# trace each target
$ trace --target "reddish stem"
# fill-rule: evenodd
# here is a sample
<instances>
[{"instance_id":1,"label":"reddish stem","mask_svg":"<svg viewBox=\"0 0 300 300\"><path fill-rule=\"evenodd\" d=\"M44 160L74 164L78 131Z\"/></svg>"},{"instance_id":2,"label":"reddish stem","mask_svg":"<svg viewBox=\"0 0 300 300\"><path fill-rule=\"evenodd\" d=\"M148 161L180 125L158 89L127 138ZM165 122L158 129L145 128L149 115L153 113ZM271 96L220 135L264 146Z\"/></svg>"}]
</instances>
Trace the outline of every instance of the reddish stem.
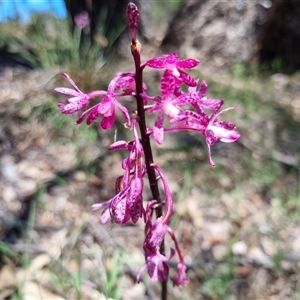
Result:
<instances>
[{"instance_id":1,"label":"reddish stem","mask_svg":"<svg viewBox=\"0 0 300 300\"><path fill-rule=\"evenodd\" d=\"M143 69L141 66L140 52L141 46L137 39L131 43L131 51L134 59L136 75L135 74L136 92L136 98L137 106L138 120L141 137L142 144L144 152L145 161L149 183L152 196L157 202L161 204L162 202L159 191L155 170L152 166L153 162L154 164L149 134L147 134L147 130L145 114L144 105L144 101L142 97L143 89ZM162 300L167 300L167 281L163 281L161 284L162 288L161 295ZM158 205L155 210L157 219L163 215L162 205ZM163 241L160 246L160 253L165 255L165 246Z\"/></svg>"}]
</instances>

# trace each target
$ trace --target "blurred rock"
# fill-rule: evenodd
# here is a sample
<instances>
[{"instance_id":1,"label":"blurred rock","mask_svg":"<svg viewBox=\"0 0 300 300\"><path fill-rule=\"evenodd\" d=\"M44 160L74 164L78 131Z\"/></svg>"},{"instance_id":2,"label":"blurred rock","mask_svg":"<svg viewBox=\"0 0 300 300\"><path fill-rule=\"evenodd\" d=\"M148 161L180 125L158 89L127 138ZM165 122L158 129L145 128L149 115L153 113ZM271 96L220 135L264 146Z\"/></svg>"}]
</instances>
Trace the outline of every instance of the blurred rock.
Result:
<instances>
[{"instance_id":1,"label":"blurred rock","mask_svg":"<svg viewBox=\"0 0 300 300\"><path fill-rule=\"evenodd\" d=\"M17 193L16 193L14 188L11 186L7 186L3 188L2 193L2 197L5 202L11 202L16 199L17 195Z\"/></svg>"},{"instance_id":2,"label":"blurred rock","mask_svg":"<svg viewBox=\"0 0 300 300\"><path fill-rule=\"evenodd\" d=\"M300 236L297 236L293 241L291 247L292 245L292 250L297 253L300 253Z\"/></svg>"},{"instance_id":3,"label":"blurred rock","mask_svg":"<svg viewBox=\"0 0 300 300\"><path fill-rule=\"evenodd\" d=\"M235 242L232 246L232 251L234 255L239 255L243 256L246 255L248 248L248 247L244 241L239 241Z\"/></svg>"},{"instance_id":4,"label":"blurred rock","mask_svg":"<svg viewBox=\"0 0 300 300\"><path fill-rule=\"evenodd\" d=\"M294 268L295 264L289 261L285 260L284 259L281 263L281 268L285 271L292 271Z\"/></svg>"},{"instance_id":5,"label":"blurred rock","mask_svg":"<svg viewBox=\"0 0 300 300\"><path fill-rule=\"evenodd\" d=\"M249 260L261 265L265 267L266 268L270 269L274 267L274 263L271 259L271 258L266 255L260 248L256 247L251 247L248 253L248 258Z\"/></svg>"},{"instance_id":6,"label":"blurred rock","mask_svg":"<svg viewBox=\"0 0 300 300\"><path fill-rule=\"evenodd\" d=\"M213 223L206 223L204 229L204 234L203 249L208 248L212 245L219 243L226 242L228 242L229 237L232 230L231 224L228 221L224 220L224 221Z\"/></svg>"},{"instance_id":7,"label":"blurred rock","mask_svg":"<svg viewBox=\"0 0 300 300\"><path fill-rule=\"evenodd\" d=\"M104 296L106 295L100 293L100 292L93 288L87 285L82 284L81 289L82 297L85 299L92 299L105 300L109 300L112 298L108 298Z\"/></svg>"},{"instance_id":8,"label":"blurred rock","mask_svg":"<svg viewBox=\"0 0 300 300\"><path fill-rule=\"evenodd\" d=\"M181 9L175 17L163 42L163 47L167 49L179 49L183 56L200 58L200 61L210 59L216 66L225 66L230 67L235 61L248 62L253 58L254 54L257 50L257 41L258 29L266 20L266 12L270 5L262 5L260 0L250 1L209 1L185 1Z\"/></svg>"},{"instance_id":9,"label":"blurred rock","mask_svg":"<svg viewBox=\"0 0 300 300\"><path fill-rule=\"evenodd\" d=\"M277 73L273 75L272 74L271 79L274 83L274 88L280 92L283 92L287 87L290 81L289 76L279 73Z\"/></svg>"},{"instance_id":10,"label":"blurred rock","mask_svg":"<svg viewBox=\"0 0 300 300\"><path fill-rule=\"evenodd\" d=\"M294 72L300 68L300 34L299 30L300 24L300 7L298 1L290 0L283 1L279 0L263 0L247 1L243 0L227 1L204 1L184 1L181 8L171 24L162 45L168 52L178 48L183 56L194 57L203 60L211 60L215 66L230 68L234 62L248 63L252 61L267 62L271 68L281 69L287 72Z\"/></svg>"},{"instance_id":11,"label":"blurred rock","mask_svg":"<svg viewBox=\"0 0 300 300\"><path fill-rule=\"evenodd\" d=\"M187 215L191 218L194 225L198 228L202 228L204 224L203 215L203 213L199 205L199 199L201 196L199 192L198 191L194 191L189 197L179 203L178 204L176 209L178 214L182 216Z\"/></svg>"},{"instance_id":12,"label":"blurred rock","mask_svg":"<svg viewBox=\"0 0 300 300\"><path fill-rule=\"evenodd\" d=\"M262 295L265 292L269 285L270 278L268 274L266 269L260 268L256 273L256 275L252 283L253 289L254 294L258 295Z\"/></svg>"},{"instance_id":13,"label":"blurred rock","mask_svg":"<svg viewBox=\"0 0 300 300\"><path fill-rule=\"evenodd\" d=\"M216 261L221 261L226 257L227 251L227 246L223 244L219 244L215 245L212 249L212 252L213 256Z\"/></svg>"},{"instance_id":14,"label":"blurred rock","mask_svg":"<svg viewBox=\"0 0 300 300\"><path fill-rule=\"evenodd\" d=\"M145 286L140 284L132 284L132 279L130 278L125 277L127 289L126 287L122 292L122 299L126 300L135 299L141 299L145 296L142 295L145 295Z\"/></svg>"},{"instance_id":15,"label":"blurred rock","mask_svg":"<svg viewBox=\"0 0 300 300\"><path fill-rule=\"evenodd\" d=\"M8 182L12 183L12 184L17 182L18 180L18 175L15 164L14 159L11 155L5 155L1 157L0 164L0 170L3 176Z\"/></svg>"},{"instance_id":16,"label":"blurred rock","mask_svg":"<svg viewBox=\"0 0 300 300\"><path fill-rule=\"evenodd\" d=\"M83 182L87 180L87 178L86 174L82 171L76 171L74 175L74 179L79 182L82 182L83 180Z\"/></svg>"},{"instance_id":17,"label":"blurred rock","mask_svg":"<svg viewBox=\"0 0 300 300\"><path fill-rule=\"evenodd\" d=\"M260 241L263 249L266 254L271 257L275 255L277 252L277 250L275 244L266 236L264 237L262 237Z\"/></svg>"}]
</instances>

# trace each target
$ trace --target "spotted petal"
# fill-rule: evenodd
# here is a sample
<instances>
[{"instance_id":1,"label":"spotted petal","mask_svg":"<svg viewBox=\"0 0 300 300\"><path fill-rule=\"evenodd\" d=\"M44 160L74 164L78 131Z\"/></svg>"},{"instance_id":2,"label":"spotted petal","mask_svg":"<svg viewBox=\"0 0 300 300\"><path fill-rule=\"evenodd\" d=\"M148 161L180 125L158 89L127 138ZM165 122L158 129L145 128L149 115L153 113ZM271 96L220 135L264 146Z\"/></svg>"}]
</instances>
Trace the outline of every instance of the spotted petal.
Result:
<instances>
[{"instance_id":1,"label":"spotted petal","mask_svg":"<svg viewBox=\"0 0 300 300\"><path fill-rule=\"evenodd\" d=\"M177 61L176 66L182 68L187 69L191 69L199 65L200 62L198 60L194 59L185 59Z\"/></svg>"}]
</instances>

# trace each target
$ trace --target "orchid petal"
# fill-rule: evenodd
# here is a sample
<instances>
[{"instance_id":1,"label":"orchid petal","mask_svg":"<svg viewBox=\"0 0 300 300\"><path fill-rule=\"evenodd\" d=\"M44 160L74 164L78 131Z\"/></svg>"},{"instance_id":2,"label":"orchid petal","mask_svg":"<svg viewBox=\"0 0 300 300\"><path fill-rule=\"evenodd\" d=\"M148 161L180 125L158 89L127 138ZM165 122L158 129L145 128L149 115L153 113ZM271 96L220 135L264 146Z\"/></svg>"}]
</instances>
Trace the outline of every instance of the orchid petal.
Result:
<instances>
[{"instance_id":1,"label":"orchid petal","mask_svg":"<svg viewBox=\"0 0 300 300\"><path fill-rule=\"evenodd\" d=\"M191 87L196 86L197 86L197 80L193 78L193 77L186 73L180 70L179 71L180 75L180 79L187 85Z\"/></svg>"},{"instance_id":2,"label":"orchid petal","mask_svg":"<svg viewBox=\"0 0 300 300\"><path fill-rule=\"evenodd\" d=\"M175 87L174 76L172 76L171 72L167 70L163 73L161 80L161 94L163 98L163 99L167 99L171 97L173 94Z\"/></svg>"},{"instance_id":3,"label":"orchid petal","mask_svg":"<svg viewBox=\"0 0 300 300\"><path fill-rule=\"evenodd\" d=\"M186 265L182 263L179 263L177 266L177 271L175 276L173 280L174 287L175 286L177 286L186 285L189 281L186 274Z\"/></svg>"},{"instance_id":4,"label":"orchid petal","mask_svg":"<svg viewBox=\"0 0 300 300\"><path fill-rule=\"evenodd\" d=\"M146 62L146 65L152 68L159 69L164 68L166 65L166 61L162 59L160 58L162 57L158 57L151 59Z\"/></svg>"},{"instance_id":5,"label":"orchid petal","mask_svg":"<svg viewBox=\"0 0 300 300\"><path fill-rule=\"evenodd\" d=\"M117 141L114 143L110 145L108 149L111 150L124 150L129 149L128 142L123 140L118 140L120 141Z\"/></svg>"},{"instance_id":6,"label":"orchid petal","mask_svg":"<svg viewBox=\"0 0 300 300\"><path fill-rule=\"evenodd\" d=\"M125 118L126 122L128 126L131 124L131 121L127 108L122 105L117 101L114 101L114 103L119 109L122 113Z\"/></svg>"},{"instance_id":7,"label":"orchid petal","mask_svg":"<svg viewBox=\"0 0 300 300\"><path fill-rule=\"evenodd\" d=\"M114 123L116 119L116 118L115 114L113 114L107 117L103 117L102 121L100 123L101 127L106 130L107 129L111 128Z\"/></svg>"},{"instance_id":8,"label":"orchid petal","mask_svg":"<svg viewBox=\"0 0 300 300\"><path fill-rule=\"evenodd\" d=\"M224 120L222 121L214 122L213 125L216 126L221 127L225 129L231 130L235 128L236 127L235 124L229 121Z\"/></svg>"},{"instance_id":9,"label":"orchid petal","mask_svg":"<svg viewBox=\"0 0 300 300\"><path fill-rule=\"evenodd\" d=\"M213 167L215 167L215 164L213 160L212 161L211 153L211 149L210 144L206 143L207 145L208 154L209 164Z\"/></svg>"},{"instance_id":10,"label":"orchid petal","mask_svg":"<svg viewBox=\"0 0 300 300\"><path fill-rule=\"evenodd\" d=\"M70 76L66 73L62 73L62 76L64 76L78 92L84 94L75 83Z\"/></svg>"},{"instance_id":11,"label":"orchid petal","mask_svg":"<svg viewBox=\"0 0 300 300\"><path fill-rule=\"evenodd\" d=\"M177 61L176 66L182 68L187 69L191 69L199 65L200 62L198 60L194 59L185 59Z\"/></svg>"},{"instance_id":12,"label":"orchid petal","mask_svg":"<svg viewBox=\"0 0 300 300\"><path fill-rule=\"evenodd\" d=\"M164 134L164 130L163 126L164 122L164 115L162 111L159 111L159 112L156 119L153 130L153 135L155 139L158 144L162 144L163 142Z\"/></svg>"},{"instance_id":13,"label":"orchid petal","mask_svg":"<svg viewBox=\"0 0 300 300\"><path fill-rule=\"evenodd\" d=\"M178 60L178 55L175 51L174 53L172 53L168 55L167 54L165 59L166 63L171 65L172 64L177 64Z\"/></svg>"},{"instance_id":14,"label":"orchid petal","mask_svg":"<svg viewBox=\"0 0 300 300\"><path fill-rule=\"evenodd\" d=\"M89 125L93 123L94 121L100 114L98 111L98 105L97 105L93 107L89 113L88 117L87 118L86 124Z\"/></svg>"},{"instance_id":15,"label":"orchid petal","mask_svg":"<svg viewBox=\"0 0 300 300\"><path fill-rule=\"evenodd\" d=\"M64 114L72 114L76 112L82 108L84 104L85 103L75 102L74 103L70 103L63 106L64 107L59 107L61 108L61 112Z\"/></svg>"},{"instance_id":16,"label":"orchid petal","mask_svg":"<svg viewBox=\"0 0 300 300\"><path fill-rule=\"evenodd\" d=\"M58 87L53 89L56 90L54 91L64 94L68 95L77 96L81 94L79 92L69 88L62 87Z\"/></svg>"},{"instance_id":17,"label":"orchid petal","mask_svg":"<svg viewBox=\"0 0 300 300\"><path fill-rule=\"evenodd\" d=\"M167 258L158 252L152 255L153 256L148 257L147 262L148 273L152 280L157 281L164 281L167 279L169 272L169 268L166 262L167 262Z\"/></svg>"}]
</instances>

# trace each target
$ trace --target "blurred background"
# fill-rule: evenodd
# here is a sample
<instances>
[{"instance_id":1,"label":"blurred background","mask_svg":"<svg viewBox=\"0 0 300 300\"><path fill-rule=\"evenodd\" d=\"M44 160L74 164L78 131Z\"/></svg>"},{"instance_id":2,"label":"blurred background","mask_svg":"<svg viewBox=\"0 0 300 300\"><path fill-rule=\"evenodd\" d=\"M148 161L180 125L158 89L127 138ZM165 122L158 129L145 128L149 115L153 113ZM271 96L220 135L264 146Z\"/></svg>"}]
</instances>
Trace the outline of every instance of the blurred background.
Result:
<instances>
[{"instance_id":1,"label":"blurred background","mask_svg":"<svg viewBox=\"0 0 300 300\"><path fill-rule=\"evenodd\" d=\"M211 151L217 168L209 167L204 140L195 133L169 133L162 148L153 144L156 164L161 165L168 180L176 203L174 217L170 225L174 229L185 254L190 284L180 289L169 286L170 299L300 299L300 152L300 0L208 1L158 1L136 0L141 16L139 36L143 60L164 53L177 51L182 58L191 57L199 59L202 64L191 74L209 83L208 96L225 99L224 107L239 105L223 117L234 122L243 137L234 144L217 143ZM142 250L143 224L119 226L112 224L100 225L99 212L91 212L90 205L112 198L114 191L114 179L122 173L120 163L123 153L106 151L115 138L122 139L130 136L119 119L113 129L103 132L96 123L91 126L74 125L76 116L62 115L56 104L64 98L53 92L54 87L70 85L59 76L61 72L68 72L82 90L105 89L116 71L133 71L125 12L127 1L121 0L100 1L86 0L24 1L2 0L0 4L0 275L0 299L159 299L160 287L145 275L140 284L135 284L136 273L144 262ZM159 92L160 71L144 70L150 95ZM174 273L175 259L171 266L171 277ZM146 189L145 201L152 197ZM125 104L134 107L129 98Z\"/></svg>"}]
</instances>

